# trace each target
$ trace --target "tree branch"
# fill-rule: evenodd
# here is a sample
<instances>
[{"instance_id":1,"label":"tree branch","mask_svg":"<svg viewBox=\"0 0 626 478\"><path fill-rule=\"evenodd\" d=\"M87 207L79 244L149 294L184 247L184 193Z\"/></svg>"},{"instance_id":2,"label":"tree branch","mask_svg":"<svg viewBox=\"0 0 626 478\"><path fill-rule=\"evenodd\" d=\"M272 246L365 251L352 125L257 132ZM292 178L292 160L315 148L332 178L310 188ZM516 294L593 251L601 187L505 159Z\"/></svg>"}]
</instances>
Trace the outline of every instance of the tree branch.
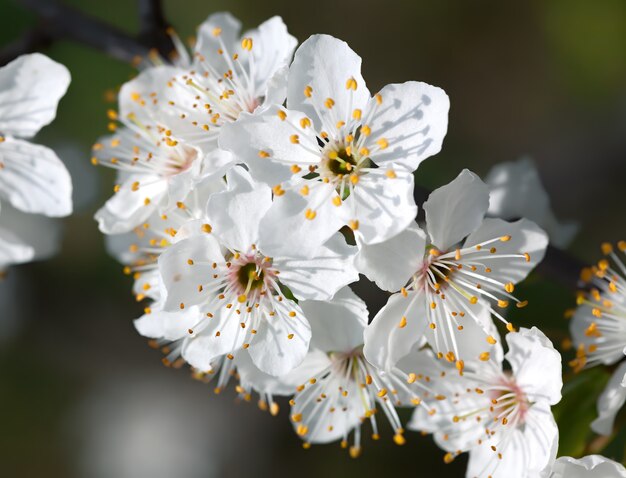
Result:
<instances>
[{"instance_id":1,"label":"tree branch","mask_svg":"<svg viewBox=\"0 0 626 478\"><path fill-rule=\"evenodd\" d=\"M0 51L0 64L5 64L20 55L44 48L59 40L68 40L87 45L106 54L115 59L128 63L133 63L137 57L146 57L152 49L156 49L163 57L168 58L174 47L167 33L167 27L160 0L139 0L141 33L135 37L107 23L53 0L21 0L21 5L37 14L40 20L39 25Z\"/></svg>"}]
</instances>

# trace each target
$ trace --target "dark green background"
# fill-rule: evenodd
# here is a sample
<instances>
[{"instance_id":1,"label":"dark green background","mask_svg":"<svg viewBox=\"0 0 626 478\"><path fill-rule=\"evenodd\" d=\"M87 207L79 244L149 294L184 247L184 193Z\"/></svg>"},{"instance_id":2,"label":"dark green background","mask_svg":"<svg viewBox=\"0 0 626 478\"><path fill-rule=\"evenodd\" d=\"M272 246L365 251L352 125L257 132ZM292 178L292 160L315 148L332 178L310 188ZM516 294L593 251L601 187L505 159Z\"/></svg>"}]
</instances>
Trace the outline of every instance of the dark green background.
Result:
<instances>
[{"instance_id":1,"label":"dark green background","mask_svg":"<svg viewBox=\"0 0 626 478\"><path fill-rule=\"evenodd\" d=\"M0 320L19 324L16 331L0 341L0 475L10 477L165 477L145 465L175 451L181 443L195 443L194 454L205 454L212 467L179 477L240 476L247 472L260 476L344 477L349 476L463 476L464 458L448 466L430 439L411 433L404 448L395 447L388 432L376 445L367 441L362 457L353 461L335 444L303 450L288 421L286 405L278 419L262 413L252 404L234 404L232 390L214 397L210 387L189 380L186 372L163 369L158 356L133 329L131 320L142 312L129 293L130 285L120 266L107 256L92 214L111 192L113 177L111 171L89 167L90 146L107 128L105 93L131 77L133 69L79 44L60 42L44 52L69 67L74 80L59 109L58 120L38 135L37 141L67 152L81 204L76 214L67 220L62 252L51 261L12 268L9 282L16 285L3 300ZM455 177L464 166L484 176L492 165L528 154L535 159L559 217L579 220L583 228L571 251L586 262L598 259L600 241L626 238L626 55L626 3L621 0L562 0L513 2L326 0L303 2L293 0L237 1L165 1L167 17L185 39L209 13L228 9L249 29L273 15L281 15L291 31L301 42L313 33L329 33L347 41L363 58L364 75L372 92L388 83L416 79L443 87L451 98L450 127L442 153L420 166L416 182L431 189ZM563 311L573 304L573 293L534 275L519 292L531 300L529 307L514 316L519 325L540 325L557 344L567 335ZM585 374L581 395L565 401L559 412L563 453L581 453L587 422L593 415L594 400L606 373ZM134 2L127 0L73 1L68 3L133 33L138 28ZM34 24L35 18L12 1L0 0L0 46ZM122 475L113 465L130 439L149 448L140 454L129 453L125 462L132 472ZM148 434L150 440L135 436L148 424L167 420L161 431Z\"/></svg>"}]
</instances>

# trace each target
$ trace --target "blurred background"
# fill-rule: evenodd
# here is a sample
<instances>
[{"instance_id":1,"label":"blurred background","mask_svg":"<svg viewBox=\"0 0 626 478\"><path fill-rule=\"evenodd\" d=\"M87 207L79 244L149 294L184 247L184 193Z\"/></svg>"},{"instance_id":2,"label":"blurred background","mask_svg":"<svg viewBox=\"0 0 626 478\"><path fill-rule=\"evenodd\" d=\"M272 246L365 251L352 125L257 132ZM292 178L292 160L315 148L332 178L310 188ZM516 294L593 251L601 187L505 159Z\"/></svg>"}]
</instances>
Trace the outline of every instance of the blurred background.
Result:
<instances>
[{"instance_id":1,"label":"blurred background","mask_svg":"<svg viewBox=\"0 0 626 478\"><path fill-rule=\"evenodd\" d=\"M143 311L130 294L130 279L122 274L122 267L108 256L92 214L112 192L113 172L89 165L91 143L106 132L109 93L135 73L133 68L86 46L62 41L43 51L69 68L74 80L60 106L57 120L40 133L35 141L53 147L68 166L74 178L76 213L64 222L63 251L50 261L13 267L0 286L0 457L3 477L174 477L297 476L306 477L388 476L404 472L416 476L463 477L465 458L446 466L430 438L411 433L404 448L394 445L388 432L377 444L366 440L362 456L354 461L336 444L303 449L288 420L288 405L284 401L279 418L268 416L251 403L235 403L232 388L216 397L207 385L191 380L187 371L163 368L159 356L135 331L131 321ZM529 154L535 161L559 218L578 220L583 228L569 251L585 262L598 260L600 242L626 239L626 55L626 3L622 0L536 0L527 2L324 0L312 3L291 0L239 1L165 0L166 16L184 39L211 13L229 9L249 29L275 14L283 17L291 33L301 41L315 33L328 33L347 41L363 58L364 75L372 92L389 83L417 79L445 88L451 99L450 125L443 151L420 166L416 182L430 190L454 178L464 166L483 176L493 165ZM519 290L531 302L516 323L540 326L557 344L568 335L563 311L574 304L574 292L535 275ZM575 379L584 383L557 408L561 429L561 454L582 454L588 436L586 424L594 415L594 401L608 375L599 370ZM132 33L139 27L135 2L123 0L65 2ZM0 0L0 48L34 25L36 18L13 0ZM620 459L623 447L613 455Z\"/></svg>"}]
</instances>

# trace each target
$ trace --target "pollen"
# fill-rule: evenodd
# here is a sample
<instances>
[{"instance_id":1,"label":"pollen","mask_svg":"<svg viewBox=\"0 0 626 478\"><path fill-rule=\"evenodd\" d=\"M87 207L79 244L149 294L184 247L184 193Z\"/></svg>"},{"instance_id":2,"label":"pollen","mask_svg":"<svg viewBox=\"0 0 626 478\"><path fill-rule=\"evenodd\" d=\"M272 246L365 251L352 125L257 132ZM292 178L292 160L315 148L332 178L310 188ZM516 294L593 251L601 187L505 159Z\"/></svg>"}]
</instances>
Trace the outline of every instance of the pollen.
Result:
<instances>
[{"instance_id":1,"label":"pollen","mask_svg":"<svg viewBox=\"0 0 626 478\"><path fill-rule=\"evenodd\" d=\"M305 218L309 220L311 220L315 219L316 215L316 212L311 209L306 209L305 214Z\"/></svg>"},{"instance_id":2,"label":"pollen","mask_svg":"<svg viewBox=\"0 0 626 478\"><path fill-rule=\"evenodd\" d=\"M251 51L253 47L253 39L248 37L243 39L242 38L241 45L244 50Z\"/></svg>"}]
</instances>

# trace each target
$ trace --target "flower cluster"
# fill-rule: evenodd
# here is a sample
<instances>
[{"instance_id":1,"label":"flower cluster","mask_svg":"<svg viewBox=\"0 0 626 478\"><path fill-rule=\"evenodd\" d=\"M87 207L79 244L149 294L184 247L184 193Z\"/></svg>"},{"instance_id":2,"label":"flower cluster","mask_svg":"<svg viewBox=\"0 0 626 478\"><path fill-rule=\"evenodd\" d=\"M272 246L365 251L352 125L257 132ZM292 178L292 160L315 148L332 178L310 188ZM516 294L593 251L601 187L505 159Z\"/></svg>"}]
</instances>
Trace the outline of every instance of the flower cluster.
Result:
<instances>
[{"instance_id":1,"label":"flower cluster","mask_svg":"<svg viewBox=\"0 0 626 478\"><path fill-rule=\"evenodd\" d=\"M372 95L361 74L361 59L346 43L327 35L313 35L299 46L277 16L241 35L239 22L228 14L214 14L200 26L193 55L183 52L177 65L149 66L119 90L119 112L108 113L119 125L94 146L92 162L119 170L114 196L95 214L101 231L108 235L110 249L134 278L136 299L149 301L144 315L135 321L137 330L163 352L166 365L190 365L198 379L214 381L217 393L237 376L236 392L246 400L257 392L260 408L278 414L277 396L290 396L290 420L305 445L339 441L353 457L359 455L365 427L378 440L381 417L390 424L396 444L405 444L406 432L397 410L400 406L416 409L407 428L432 433L449 463L461 452L471 453L467 476L513 477L562 476L566 467L585 466L563 460L554 466L559 434L550 408L561 399L561 357L539 329L518 329L507 319L507 308L527 306L515 288L543 258L549 237L536 223L524 217L525 209L542 210L532 218L547 228L555 241L565 244L576 231L556 221L530 162L523 162L494 171L486 184L468 169L432 193L424 205L425 221L418 223L413 177L421 162L439 152L447 130L449 99L442 89L416 81L388 85ZM370 319L366 303L349 288L361 274L390 294L387 304ZM505 357L497 324L505 331L508 350ZM523 206L511 199L526 194L528 201Z\"/></svg>"},{"instance_id":2,"label":"flower cluster","mask_svg":"<svg viewBox=\"0 0 626 478\"><path fill-rule=\"evenodd\" d=\"M0 215L0 272L10 265L44 258L53 254L56 249L53 226L49 218L66 216L72 213L72 185L70 175L61 161L51 149L26 141L55 118L58 103L70 84L70 74L65 67L38 53L20 57L0 69L0 197L2 209Z\"/></svg>"}]
</instances>

